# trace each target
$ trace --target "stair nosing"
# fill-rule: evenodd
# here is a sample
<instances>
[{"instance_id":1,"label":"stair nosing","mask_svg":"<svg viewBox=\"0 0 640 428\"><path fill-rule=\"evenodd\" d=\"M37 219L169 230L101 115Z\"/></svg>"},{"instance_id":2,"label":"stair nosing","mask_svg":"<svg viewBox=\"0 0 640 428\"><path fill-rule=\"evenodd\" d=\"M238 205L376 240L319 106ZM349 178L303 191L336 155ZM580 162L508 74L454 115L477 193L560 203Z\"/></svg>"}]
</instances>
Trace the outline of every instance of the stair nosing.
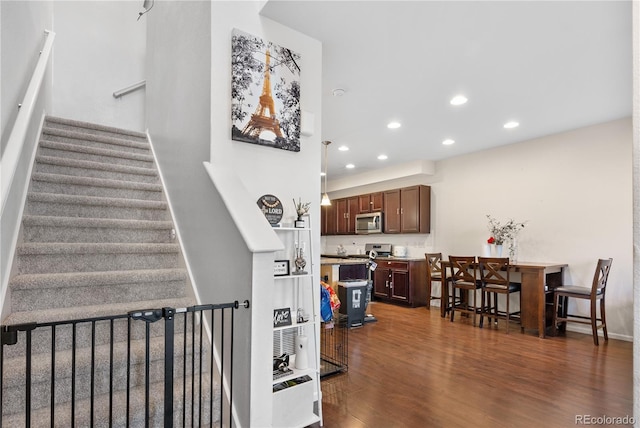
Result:
<instances>
[{"instance_id":1,"label":"stair nosing","mask_svg":"<svg viewBox=\"0 0 640 428\"><path fill-rule=\"evenodd\" d=\"M47 116L45 121L48 121L69 126L87 129L91 129L99 131L115 133L116 134L125 135L142 138L147 138L146 134L143 132L124 129L123 128L113 127L106 125L96 124L88 122L64 118L53 116Z\"/></svg>"},{"instance_id":2,"label":"stair nosing","mask_svg":"<svg viewBox=\"0 0 640 428\"><path fill-rule=\"evenodd\" d=\"M109 188L155 192L163 192L161 184L130 181L99 178L50 173L34 172L32 175L32 180L42 182L75 185L89 187L96 187Z\"/></svg>"},{"instance_id":3,"label":"stair nosing","mask_svg":"<svg viewBox=\"0 0 640 428\"><path fill-rule=\"evenodd\" d=\"M121 208L130 208L160 210L166 210L168 207L167 203L163 201L145 200L141 199L119 198L94 196L76 195L60 194L56 193L34 192L29 192L27 198L28 202L37 202L74 205L105 206Z\"/></svg>"},{"instance_id":4,"label":"stair nosing","mask_svg":"<svg viewBox=\"0 0 640 428\"><path fill-rule=\"evenodd\" d=\"M124 138L119 138L88 133L61 129L44 126L42 130L42 134L71 139L72 140L94 142L139 149L144 150L151 150L148 142L135 141Z\"/></svg>"},{"instance_id":5,"label":"stair nosing","mask_svg":"<svg viewBox=\"0 0 640 428\"><path fill-rule=\"evenodd\" d=\"M178 253L180 250L179 244L173 243L24 243L17 246L16 253L20 256L35 255L74 254L155 254L159 253L164 254L169 254Z\"/></svg>"},{"instance_id":6,"label":"stair nosing","mask_svg":"<svg viewBox=\"0 0 640 428\"><path fill-rule=\"evenodd\" d=\"M157 170L154 168L147 168L116 164L106 163L84 160L80 160L65 158L50 156L36 155L36 162L42 164L47 164L67 167L114 172L126 173L135 175L158 176Z\"/></svg>"},{"instance_id":7,"label":"stair nosing","mask_svg":"<svg viewBox=\"0 0 640 428\"><path fill-rule=\"evenodd\" d=\"M181 297L172 299L161 299L121 303L112 303L97 305L78 306L66 308L47 309L36 311L23 311L10 313L3 323L5 325L13 325L34 322L41 324L52 322L75 320L81 320L89 318L88 313L93 313L91 317L95 317L119 315L138 310L151 309L159 309L165 307L181 308L195 305L196 303L193 298L187 297Z\"/></svg>"},{"instance_id":8,"label":"stair nosing","mask_svg":"<svg viewBox=\"0 0 640 428\"><path fill-rule=\"evenodd\" d=\"M51 355L44 353L37 353L32 355L31 361L32 369L32 382L36 384L42 382L49 382ZM145 339L131 339L131 365L144 365L146 356L145 347ZM150 344L149 362L164 361L164 336L154 336L149 338ZM76 348L75 356L76 360L76 369L91 367L91 347L84 346ZM109 343L95 346L95 355L102 358L95 361L97 367L101 367L100 363L109 362ZM5 387L15 387L22 383L22 373L14 373L18 370L6 370ZM73 349L56 350L56 361L59 365L66 366L63 362L71 362ZM121 356L127 348L127 340L114 341L114 353ZM67 367L65 371L56 370L56 380L71 377L71 368ZM7 368L11 365L24 363L24 357L5 358ZM116 364L126 364L126 361L119 359ZM187 356L191 355L191 348L187 347ZM110 370L108 366L102 369ZM16 377L19 384L16 384Z\"/></svg>"},{"instance_id":9,"label":"stair nosing","mask_svg":"<svg viewBox=\"0 0 640 428\"><path fill-rule=\"evenodd\" d=\"M25 215L23 218L23 224L30 227L34 226L57 227L99 228L112 228L129 229L152 230L168 230L173 229L173 223L169 221L139 220L104 218L71 217L57 216L33 215Z\"/></svg>"},{"instance_id":10,"label":"stair nosing","mask_svg":"<svg viewBox=\"0 0 640 428\"><path fill-rule=\"evenodd\" d=\"M184 280L188 277L185 269L179 268L171 268L169 269L150 269L115 271L103 271L27 274L16 275L11 279L10 284L12 290L19 290L63 288L91 286L110 286L122 284L133 284L153 282L163 282Z\"/></svg>"},{"instance_id":11,"label":"stair nosing","mask_svg":"<svg viewBox=\"0 0 640 428\"><path fill-rule=\"evenodd\" d=\"M139 161L146 162L154 162L153 156L145 154L94 147L62 142L58 142L44 139L40 141L40 147L49 148L47 149L55 150L101 156L112 158L116 158Z\"/></svg>"}]
</instances>

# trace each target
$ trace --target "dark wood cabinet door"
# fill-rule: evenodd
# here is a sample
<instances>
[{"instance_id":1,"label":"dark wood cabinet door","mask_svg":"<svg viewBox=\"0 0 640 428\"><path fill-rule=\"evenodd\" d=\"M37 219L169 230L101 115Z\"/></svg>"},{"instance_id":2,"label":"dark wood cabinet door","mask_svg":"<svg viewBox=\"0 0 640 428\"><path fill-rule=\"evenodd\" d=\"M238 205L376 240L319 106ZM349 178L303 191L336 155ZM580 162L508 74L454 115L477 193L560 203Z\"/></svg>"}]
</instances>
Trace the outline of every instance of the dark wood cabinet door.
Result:
<instances>
[{"instance_id":1,"label":"dark wood cabinet door","mask_svg":"<svg viewBox=\"0 0 640 428\"><path fill-rule=\"evenodd\" d=\"M355 216L358 212L358 196L353 197L335 200L337 222L336 233L339 234L355 234Z\"/></svg>"},{"instance_id":2,"label":"dark wood cabinet door","mask_svg":"<svg viewBox=\"0 0 640 428\"><path fill-rule=\"evenodd\" d=\"M414 186L416 187L402 188L400 194L400 200L401 224L400 228L403 233L416 233L420 232L420 191L419 186Z\"/></svg>"},{"instance_id":3,"label":"dark wood cabinet door","mask_svg":"<svg viewBox=\"0 0 640 428\"><path fill-rule=\"evenodd\" d=\"M370 194L370 208L371 212L379 212L384 210L384 193L382 192L376 192L378 193L374 193Z\"/></svg>"},{"instance_id":4,"label":"dark wood cabinet door","mask_svg":"<svg viewBox=\"0 0 640 428\"><path fill-rule=\"evenodd\" d=\"M358 210L359 198L356 196L347 199L347 221L348 219L347 228L347 234L355 234L355 226L356 218L355 218L359 211Z\"/></svg>"},{"instance_id":5,"label":"dark wood cabinet door","mask_svg":"<svg viewBox=\"0 0 640 428\"><path fill-rule=\"evenodd\" d=\"M410 299L410 295L409 274L407 270L391 270L391 276L390 297L393 299L408 302Z\"/></svg>"},{"instance_id":6,"label":"dark wood cabinet door","mask_svg":"<svg viewBox=\"0 0 640 428\"><path fill-rule=\"evenodd\" d=\"M378 267L374 272L373 287L373 292L374 296L385 299L389 297L390 270L385 268Z\"/></svg>"},{"instance_id":7,"label":"dark wood cabinet door","mask_svg":"<svg viewBox=\"0 0 640 428\"><path fill-rule=\"evenodd\" d=\"M337 226L336 205L334 200L331 206L321 206L321 235L335 235Z\"/></svg>"},{"instance_id":8,"label":"dark wood cabinet door","mask_svg":"<svg viewBox=\"0 0 640 428\"><path fill-rule=\"evenodd\" d=\"M401 233L400 210L400 189L390 191L384 192L384 211L383 215L384 226L383 233Z\"/></svg>"},{"instance_id":9,"label":"dark wood cabinet door","mask_svg":"<svg viewBox=\"0 0 640 428\"><path fill-rule=\"evenodd\" d=\"M371 202L369 193L365 195L359 195L358 198L358 213L362 214L363 213L367 213L371 212L371 207L370 209Z\"/></svg>"},{"instance_id":10,"label":"dark wood cabinet door","mask_svg":"<svg viewBox=\"0 0 640 428\"><path fill-rule=\"evenodd\" d=\"M336 234L348 234L348 220L347 216L348 212L348 208L347 199L338 199L332 202L335 204L336 216Z\"/></svg>"},{"instance_id":11,"label":"dark wood cabinet door","mask_svg":"<svg viewBox=\"0 0 640 428\"><path fill-rule=\"evenodd\" d=\"M358 196L358 213L366 213L379 212L384 210L383 200L384 202L383 192L375 192L377 193L366 194Z\"/></svg>"}]
</instances>

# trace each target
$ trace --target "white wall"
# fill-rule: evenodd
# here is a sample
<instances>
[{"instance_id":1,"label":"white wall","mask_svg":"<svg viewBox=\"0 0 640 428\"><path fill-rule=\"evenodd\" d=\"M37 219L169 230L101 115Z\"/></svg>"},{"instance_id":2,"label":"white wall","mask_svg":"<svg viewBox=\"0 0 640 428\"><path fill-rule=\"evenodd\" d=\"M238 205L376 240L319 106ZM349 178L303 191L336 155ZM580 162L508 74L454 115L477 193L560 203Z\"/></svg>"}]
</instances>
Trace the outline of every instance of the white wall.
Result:
<instances>
[{"instance_id":1,"label":"white wall","mask_svg":"<svg viewBox=\"0 0 640 428\"><path fill-rule=\"evenodd\" d=\"M144 88L118 99L112 97L113 92L145 79L146 16L137 21L138 12L142 10L142 1L54 1L55 29L57 36L54 52L54 115L133 130L144 131Z\"/></svg>"},{"instance_id":2,"label":"white wall","mask_svg":"<svg viewBox=\"0 0 640 428\"><path fill-rule=\"evenodd\" d=\"M429 184L432 188L431 234L425 235L379 235L372 239L357 237L324 237L324 250L332 253L340 242L348 249L357 248L365 242L378 241L409 246L410 256L423 256L425 252L439 251L445 254L480 254L482 245L489 236L485 214L489 214L501 221L511 219L528 222L519 236L519 260L560 262L569 263L564 282L590 285L594 273L597 258L614 258L607 294L607 313L608 329L611 337L629 340L633 337L632 238L632 131L631 118L620 120L437 162L435 175L401 180L336 192L330 196L344 196L414 184ZM581 304L580 311L585 312L588 308Z\"/></svg>"},{"instance_id":3,"label":"white wall","mask_svg":"<svg viewBox=\"0 0 640 428\"><path fill-rule=\"evenodd\" d=\"M0 153L4 152L5 146L18 112L18 105L22 101L45 40L44 29L53 30L53 7L51 2L43 1L8 1L2 0L0 4L0 104L0 118L1 148ZM50 86L45 83L45 92L50 90Z\"/></svg>"},{"instance_id":4,"label":"white wall","mask_svg":"<svg viewBox=\"0 0 640 428\"><path fill-rule=\"evenodd\" d=\"M18 113L18 105L22 102L45 40L45 29L52 30L52 7L50 2L20 2L6 1L0 3L0 37L1 41L0 60L0 130L2 134L2 153L3 153ZM9 165L4 158L0 168L16 168L3 206L0 221L0 317L0 321L8 314L10 303L10 293L8 285L16 242L19 238L19 229L29 181L33 156L39 137L39 130L45 113L51 110L51 58L49 58L48 69L43 79L39 95L34 102L33 112L16 165Z\"/></svg>"},{"instance_id":5,"label":"white wall","mask_svg":"<svg viewBox=\"0 0 640 428\"><path fill-rule=\"evenodd\" d=\"M258 15L262 2L243 2L217 1L212 3L212 66L211 91L212 97L211 164L224 164L235 170L255 202L263 194L275 194L283 203L286 211L282 221L291 223L294 217L293 198L312 202L311 215L311 225L314 229L314 255L310 262L314 264L314 270L319 273L319 219L321 139L320 131L321 119L321 44L317 41ZM231 114L230 110L231 78L230 62L231 54L231 34L233 27L286 47L300 54L301 80L301 109L313 113L315 129L312 137L301 137L301 152L292 152L239 142L231 140ZM283 290L274 287L272 278L266 288L254 283L253 307L263 309L252 313L252 340L261 352L252 356L251 426L267 426L271 424L271 403L272 399L270 370L272 349L271 306L275 295Z\"/></svg>"}]
</instances>

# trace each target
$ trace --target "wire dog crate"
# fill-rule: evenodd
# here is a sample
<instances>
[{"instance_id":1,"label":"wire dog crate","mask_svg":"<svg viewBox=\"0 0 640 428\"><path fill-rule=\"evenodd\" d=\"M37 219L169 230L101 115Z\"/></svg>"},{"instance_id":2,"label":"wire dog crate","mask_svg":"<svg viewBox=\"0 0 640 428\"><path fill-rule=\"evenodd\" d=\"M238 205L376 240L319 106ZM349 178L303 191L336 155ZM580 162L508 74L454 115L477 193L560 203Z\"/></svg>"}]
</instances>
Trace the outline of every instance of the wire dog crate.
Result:
<instances>
[{"instance_id":1,"label":"wire dog crate","mask_svg":"<svg viewBox=\"0 0 640 428\"><path fill-rule=\"evenodd\" d=\"M321 378L337 373L346 372L348 368L348 315L336 314L333 323L333 328L328 324L323 323L321 326L320 343L320 374Z\"/></svg>"}]
</instances>

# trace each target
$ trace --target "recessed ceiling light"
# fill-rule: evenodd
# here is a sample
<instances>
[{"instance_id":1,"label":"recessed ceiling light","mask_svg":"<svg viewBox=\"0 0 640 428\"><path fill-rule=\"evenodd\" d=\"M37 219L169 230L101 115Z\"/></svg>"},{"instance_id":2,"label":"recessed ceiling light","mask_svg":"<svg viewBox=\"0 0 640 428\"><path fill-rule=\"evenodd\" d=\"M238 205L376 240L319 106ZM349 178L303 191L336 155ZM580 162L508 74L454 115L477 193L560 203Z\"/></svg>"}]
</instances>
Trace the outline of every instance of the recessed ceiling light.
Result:
<instances>
[{"instance_id":1,"label":"recessed ceiling light","mask_svg":"<svg viewBox=\"0 0 640 428\"><path fill-rule=\"evenodd\" d=\"M451 139L446 139L441 143L444 145L451 145L455 143L455 141Z\"/></svg>"},{"instance_id":2,"label":"recessed ceiling light","mask_svg":"<svg viewBox=\"0 0 640 428\"><path fill-rule=\"evenodd\" d=\"M460 105L467 103L468 99L463 95L457 95L450 100L450 104L457 106Z\"/></svg>"},{"instance_id":3,"label":"recessed ceiling light","mask_svg":"<svg viewBox=\"0 0 640 428\"><path fill-rule=\"evenodd\" d=\"M388 123L387 127L390 129L396 129L401 127L401 124L398 122L394 122L396 121Z\"/></svg>"},{"instance_id":4,"label":"recessed ceiling light","mask_svg":"<svg viewBox=\"0 0 640 428\"><path fill-rule=\"evenodd\" d=\"M347 164L346 167L347 169L351 169L355 168L355 165L353 164Z\"/></svg>"},{"instance_id":5,"label":"recessed ceiling light","mask_svg":"<svg viewBox=\"0 0 640 428\"><path fill-rule=\"evenodd\" d=\"M388 159L388 156L384 154L382 154L378 156L377 159L380 160L384 160Z\"/></svg>"},{"instance_id":6,"label":"recessed ceiling light","mask_svg":"<svg viewBox=\"0 0 640 428\"><path fill-rule=\"evenodd\" d=\"M348 151L349 149L349 147L342 145L344 146L341 146L337 149L340 151Z\"/></svg>"},{"instance_id":7,"label":"recessed ceiling light","mask_svg":"<svg viewBox=\"0 0 640 428\"><path fill-rule=\"evenodd\" d=\"M325 176L325 172L321 172L320 175L321 177Z\"/></svg>"},{"instance_id":8,"label":"recessed ceiling light","mask_svg":"<svg viewBox=\"0 0 640 428\"><path fill-rule=\"evenodd\" d=\"M344 89L340 88L335 88L337 89L333 89L332 94L336 97L340 97L344 95L346 91Z\"/></svg>"},{"instance_id":9,"label":"recessed ceiling light","mask_svg":"<svg viewBox=\"0 0 640 428\"><path fill-rule=\"evenodd\" d=\"M511 129L515 128L519 126L519 123L515 121L510 121L506 123L502 126L506 129Z\"/></svg>"}]
</instances>

